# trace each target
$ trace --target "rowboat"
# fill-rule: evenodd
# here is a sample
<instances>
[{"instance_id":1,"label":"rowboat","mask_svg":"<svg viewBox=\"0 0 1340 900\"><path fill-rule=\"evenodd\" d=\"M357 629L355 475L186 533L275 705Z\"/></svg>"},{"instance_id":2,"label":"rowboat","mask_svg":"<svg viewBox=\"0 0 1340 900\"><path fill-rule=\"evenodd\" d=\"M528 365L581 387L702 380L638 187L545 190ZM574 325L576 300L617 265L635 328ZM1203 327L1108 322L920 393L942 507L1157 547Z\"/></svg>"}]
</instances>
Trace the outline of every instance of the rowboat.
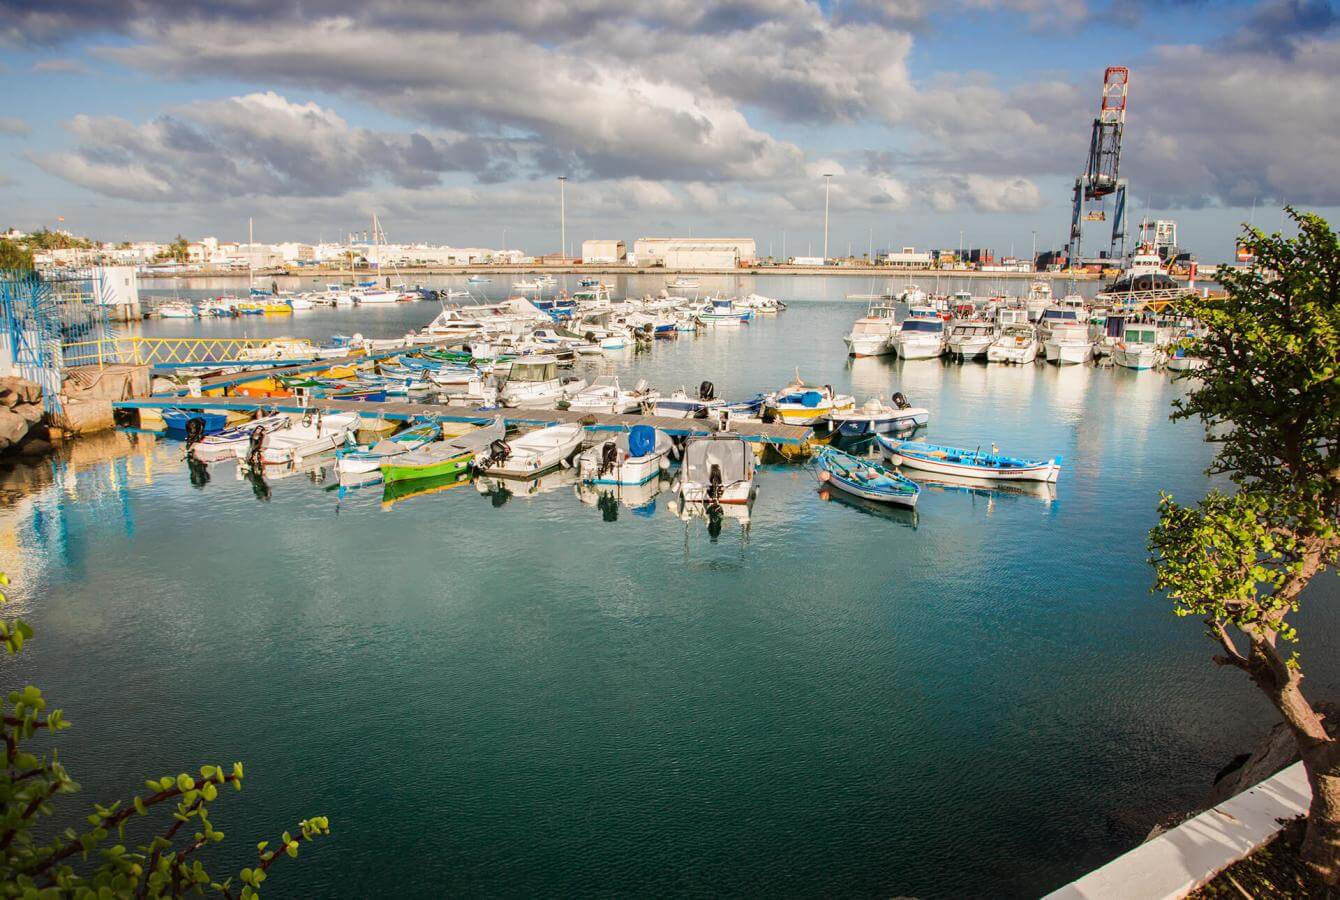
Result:
<instances>
[{"instance_id":1,"label":"rowboat","mask_svg":"<svg viewBox=\"0 0 1340 900\"><path fill-rule=\"evenodd\" d=\"M675 489L685 504L734 505L747 505L754 494L755 455L753 451L740 437L723 434L714 434L710 436L690 439L686 446L682 465Z\"/></svg>"},{"instance_id":2,"label":"rowboat","mask_svg":"<svg viewBox=\"0 0 1340 900\"><path fill-rule=\"evenodd\" d=\"M669 467L669 456L674 444L666 433L647 425L635 425L630 429L602 441L581 454L577 462L578 476L582 482L600 485L640 485L657 478L661 472Z\"/></svg>"},{"instance_id":3,"label":"rowboat","mask_svg":"<svg viewBox=\"0 0 1340 900\"><path fill-rule=\"evenodd\" d=\"M486 458L479 461L477 468L487 474L517 477L530 477L566 462L581 446L585 434L582 426L575 424L562 424L539 429L510 441L502 440L490 445Z\"/></svg>"},{"instance_id":4,"label":"rowboat","mask_svg":"<svg viewBox=\"0 0 1340 900\"><path fill-rule=\"evenodd\" d=\"M383 480L388 483L424 478L433 478L460 475L468 471L470 463L475 454L470 450L462 450L445 442L432 442L406 453L391 457L380 465Z\"/></svg>"},{"instance_id":5,"label":"rowboat","mask_svg":"<svg viewBox=\"0 0 1340 900\"><path fill-rule=\"evenodd\" d=\"M914 482L902 475L869 460L861 459L831 447L822 447L817 456L817 463L820 467L819 480L826 485L866 500L913 508L919 499L920 487Z\"/></svg>"},{"instance_id":6,"label":"rowboat","mask_svg":"<svg viewBox=\"0 0 1340 900\"><path fill-rule=\"evenodd\" d=\"M1057 481L1061 469L1062 457L1058 456L1048 460L1027 459L1000 455L993 447L991 452L948 447L931 444L893 439L880 435L875 438L885 458L894 465L937 474L992 480L1019 480L1051 483Z\"/></svg>"},{"instance_id":7,"label":"rowboat","mask_svg":"<svg viewBox=\"0 0 1340 900\"><path fill-rule=\"evenodd\" d=\"M366 449L342 451L338 454L337 471L341 477L366 475L379 469L390 460L419 449L437 439L441 428L435 423L424 423L407 429L390 437L379 441Z\"/></svg>"}]
</instances>

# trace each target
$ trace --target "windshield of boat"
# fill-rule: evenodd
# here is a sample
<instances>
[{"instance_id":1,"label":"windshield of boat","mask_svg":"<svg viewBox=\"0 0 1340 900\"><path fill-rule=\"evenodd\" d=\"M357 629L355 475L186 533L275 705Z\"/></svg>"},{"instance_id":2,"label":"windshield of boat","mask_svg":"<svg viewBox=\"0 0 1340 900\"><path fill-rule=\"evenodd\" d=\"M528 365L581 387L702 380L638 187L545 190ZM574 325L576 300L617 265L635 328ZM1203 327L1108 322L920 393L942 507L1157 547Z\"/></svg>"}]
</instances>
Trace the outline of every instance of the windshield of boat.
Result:
<instances>
[{"instance_id":1,"label":"windshield of boat","mask_svg":"<svg viewBox=\"0 0 1340 900\"><path fill-rule=\"evenodd\" d=\"M591 388L613 388L617 386L617 377L610 375L602 375L593 379L591 383Z\"/></svg>"},{"instance_id":2,"label":"windshield of boat","mask_svg":"<svg viewBox=\"0 0 1340 900\"><path fill-rule=\"evenodd\" d=\"M1061 321L1075 321L1077 318L1077 312L1073 309L1046 309L1043 314L1044 318L1048 320Z\"/></svg>"},{"instance_id":3,"label":"windshield of boat","mask_svg":"<svg viewBox=\"0 0 1340 900\"><path fill-rule=\"evenodd\" d=\"M1130 343L1147 343L1151 344L1155 343L1155 332L1151 329L1141 329L1129 328L1125 331L1124 340Z\"/></svg>"},{"instance_id":4,"label":"windshield of boat","mask_svg":"<svg viewBox=\"0 0 1340 900\"><path fill-rule=\"evenodd\" d=\"M940 318L931 319L926 319L919 318L905 320L902 329L905 332L943 333L944 323Z\"/></svg>"},{"instance_id":5,"label":"windshield of boat","mask_svg":"<svg viewBox=\"0 0 1340 900\"><path fill-rule=\"evenodd\" d=\"M520 381L545 381L557 379L557 363L526 363L514 362L511 368L510 379Z\"/></svg>"}]
</instances>

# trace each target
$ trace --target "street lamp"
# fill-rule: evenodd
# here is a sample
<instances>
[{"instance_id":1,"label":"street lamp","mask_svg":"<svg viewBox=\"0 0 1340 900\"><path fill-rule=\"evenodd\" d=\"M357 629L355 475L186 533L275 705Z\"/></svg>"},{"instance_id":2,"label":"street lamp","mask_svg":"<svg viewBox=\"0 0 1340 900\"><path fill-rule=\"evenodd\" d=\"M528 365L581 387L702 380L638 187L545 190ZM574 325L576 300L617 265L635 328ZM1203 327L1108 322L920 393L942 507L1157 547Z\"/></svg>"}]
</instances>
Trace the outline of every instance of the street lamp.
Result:
<instances>
[{"instance_id":1,"label":"street lamp","mask_svg":"<svg viewBox=\"0 0 1340 900\"><path fill-rule=\"evenodd\" d=\"M832 174L826 172L823 176L825 180L825 202L824 225L824 252L823 256L825 265L829 257L828 241L829 227L829 199Z\"/></svg>"},{"instance_id":2,"label":"street lamp","mask_svg":"<svg viewBox=\"0 0 1340 900\"><path fill-rule=\"evenodd\" d=\"M567 257L566 248L566 232L565 209L565 185L567 178L566 176L558 176L558 180L560 185L560 218L561 226L560 257L565 262Z\"/></svg>"}]
</instances>

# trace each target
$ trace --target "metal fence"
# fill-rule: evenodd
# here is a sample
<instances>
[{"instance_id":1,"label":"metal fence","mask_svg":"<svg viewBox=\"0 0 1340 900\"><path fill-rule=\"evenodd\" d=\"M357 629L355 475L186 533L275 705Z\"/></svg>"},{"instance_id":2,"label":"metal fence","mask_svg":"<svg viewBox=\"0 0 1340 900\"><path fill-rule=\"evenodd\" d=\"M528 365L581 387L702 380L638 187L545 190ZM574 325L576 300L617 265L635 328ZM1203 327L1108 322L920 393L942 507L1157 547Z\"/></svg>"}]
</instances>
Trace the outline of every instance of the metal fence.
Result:
<instances>
[{"instance_id":1,"label":"metal fence","mask_svg":"<svg viewBox=\"0 0 1340 900\"><path fill-rule=\"evenodd\" d=\"M122 364L168 366L184 366L228 363L258 358L252 352L273 343L271 338L170 338L132 336L128 337L112 337L67 343L61 348L65 365L95 365Z\"/></svg>"}]
</instances>

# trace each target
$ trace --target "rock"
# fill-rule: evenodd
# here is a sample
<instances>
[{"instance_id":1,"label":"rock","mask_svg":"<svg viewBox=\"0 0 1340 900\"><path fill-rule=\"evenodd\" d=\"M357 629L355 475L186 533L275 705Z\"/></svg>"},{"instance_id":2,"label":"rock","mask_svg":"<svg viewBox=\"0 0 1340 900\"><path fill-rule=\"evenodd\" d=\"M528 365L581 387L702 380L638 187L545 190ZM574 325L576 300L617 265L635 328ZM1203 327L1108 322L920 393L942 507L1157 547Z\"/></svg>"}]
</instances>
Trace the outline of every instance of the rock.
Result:
<instances>
[{"instance_id":1,"label":"rock","mask_svg":"<svg viewBox=\"0 0 1340 900\"><path fill-rule=\"evenodd\" d=\"M25 419L30 425L35 424L41 420L44 414L44 408L39 404L21 404L13 408L13 411Z\"/></svg>"},{"instance_id":2,"label":"rock","mask_svg":"<svg viewBox=\"0 0 1340 900\"><path fill-rule=\"evenodd\" d=\"M62 412L54 417L57 425L66 431L75 434L84 434L111 429L115 426L111 400L101 399L78 399L70 398L63 401Z\"/></svg>"},{"instance_id":3,"label":"rock","mask_svg":"<svg viewBox=\"0 0 1340 900\"><path fill-rule=\"evenodd\" d=\"M41 403L42 399L42 391L40 385L33 382L20 379L18 387L15 390L19 397L20 402L33 403Z\"/></svg>"},{"instance_id":4,"label":"rock","mask_svg":"<svg viewBox=\"0 0 1340 900\"><path fill-rule=\"evenodd\" d=\"M13 408L19 401L18 393L8 388L0 389L0 404L7 408Z\"/></svg>"},{"instance_id":5,"label":"rock","mask_svg":"<svg viewBox=\"0 0 1340 900\"><path fill-rule=\"evenodd\" d=\"M21 416L9 409L0 409L0 441L3 441L3 447L8 447L20 441L27 433L29 429L29 422Z\"/></svg>"}]
</instances>

